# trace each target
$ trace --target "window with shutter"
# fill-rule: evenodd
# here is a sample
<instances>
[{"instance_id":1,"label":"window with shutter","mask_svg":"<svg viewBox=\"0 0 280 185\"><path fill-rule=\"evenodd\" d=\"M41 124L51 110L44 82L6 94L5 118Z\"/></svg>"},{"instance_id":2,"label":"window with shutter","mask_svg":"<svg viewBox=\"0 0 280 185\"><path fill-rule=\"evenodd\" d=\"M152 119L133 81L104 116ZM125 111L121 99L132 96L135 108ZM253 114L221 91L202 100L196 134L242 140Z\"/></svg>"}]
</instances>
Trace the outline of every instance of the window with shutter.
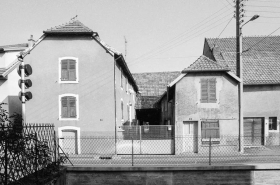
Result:
<instances>
[{"instance_id":1,"label":"window with shutter","mask_svg":"<svg viewBox=\"0 0 280 185\"><path fill-rule=\"evenodd\" d=\"M201 124L202 124L201 127L201 131L202 139L209 139L211 136L211 139L219 139L220 137L219 126L219 122L220 121L216 120L211 121L213 120L209 121L202 121Z\"/></svg>"},{"instance_id":2,"label":"window with shutter","mask_svg":"<svg viewBox=\"0 0 280 185\"><path fill-rule=\"evenodd\" d=\"M210 78L212 79L202 79L200 80L201 86L201 100L200 98L201 103L215 103L217 102L216 95L216 79L214 78Z\"/></svg>"},{"instance_id":3,"label":"window with shutter","mask_svg":"<svg viewBox=\"0 0 280 185\"><path fill-rule=\"evenodd\" d=\"M64 57L59 59L60 63L60 68L59 82L62 83L77 83L78 81L78 59L73 57Z\"/></svg>"},{"instance_id":4,"label":"window with shutter","mask_svg":"<svg viewBox=\"0 0 280 185\"><path fill-rule=\"evenodd\" d=\"M123 114L123 100L121 100L121 109L122 119L122 121L124 117Z\"/></svg>"},{"instance_id":5,"label":"window with shutter","mask_svg":"<svg viewBox=\"0 0 280 185\"><path fill-rule=\"evenodd\" d=\"M61 104L61 118L77 118L77 98L74 96L61 96L61 100L60 98Z\"/></svg>"}]
</instances>

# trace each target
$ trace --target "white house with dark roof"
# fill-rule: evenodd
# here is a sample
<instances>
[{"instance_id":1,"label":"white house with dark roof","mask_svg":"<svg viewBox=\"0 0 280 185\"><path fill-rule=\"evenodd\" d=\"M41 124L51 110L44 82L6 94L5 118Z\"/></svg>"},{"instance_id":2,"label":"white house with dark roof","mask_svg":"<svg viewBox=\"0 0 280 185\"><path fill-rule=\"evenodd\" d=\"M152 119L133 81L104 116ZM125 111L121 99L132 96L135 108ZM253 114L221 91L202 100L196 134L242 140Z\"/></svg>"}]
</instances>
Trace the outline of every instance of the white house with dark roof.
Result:
<instances>
[{"instance_id":1,"label":"white house with dark roof","mask_svg":"<svg viewBox=\"0 0 280 185\"><path fill-rule=\"evenodd\" d=\"M114 139L108 141L107 148L99 144L99 146L86 144L80 138L84 136L112 136L112 138L121 137L122 133L120 127L125 123L131 123L135 118L135 101L138 88L134 79L129 70L122 54L102 41L98 34L77 20L71 20L70 22L45 30L40 38L36 41L32 47L27 49L23 54L25 64L30 64L33 70L33 74L27 78L32 80L33 86L28 90L33 93L33 98L26 103L26 113L25 122L30 123L53 123L60 138L60 142L66 153L85 153L90 150L96 153L105 152L115 154L117 146ZM17 59L11 63L12 68L5 68L1 75L7 82L17 85L17 80L10 78L11 74L16 74L16 70L20 63ZM72 137L72 138L67 145L65 137ZM4 86L0 86L1 93ZM17 108L21 111L21 106ZM21 90L18 88L17 93Z\"/></svg>"},{"instance_id":2,"label":"white house with dark roof","mask_svg":"<svg viewBox=\"0 0 280 185\"><path fill-rule=\"evenodd\" d=\"M243 97L244 135L247 139L245 144L252 145L260 145L279 144L279 130L280 108L280 36L266 36L264 37L243 37L243 50L242 54L243 58ZM206 38L205 41L203 54L207 56L223 66L228 66L234 74L236 70L236 43L235 38L226 38L212 39Z\"/></svg>"}]
</instances>

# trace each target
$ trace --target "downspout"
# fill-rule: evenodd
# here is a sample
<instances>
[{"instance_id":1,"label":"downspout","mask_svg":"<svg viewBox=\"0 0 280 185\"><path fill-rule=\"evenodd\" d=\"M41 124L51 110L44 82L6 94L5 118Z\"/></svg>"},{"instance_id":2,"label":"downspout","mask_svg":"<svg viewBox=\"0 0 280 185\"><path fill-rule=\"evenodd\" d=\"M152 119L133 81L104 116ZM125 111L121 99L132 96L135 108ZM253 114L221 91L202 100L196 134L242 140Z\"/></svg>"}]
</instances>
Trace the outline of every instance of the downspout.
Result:
<instances>
[{"instance_id":1,"label":"downspout","mask_svg":"<svg viewBox=\"0 0 280 185\"><path fill-rule=\"evenodd\" d=\"M117 154L117 119L116 104L116 71L115 73L116 67L116 60L114 57L114 101L115 117L115 154Z\"/></svg>"}]
</instances>

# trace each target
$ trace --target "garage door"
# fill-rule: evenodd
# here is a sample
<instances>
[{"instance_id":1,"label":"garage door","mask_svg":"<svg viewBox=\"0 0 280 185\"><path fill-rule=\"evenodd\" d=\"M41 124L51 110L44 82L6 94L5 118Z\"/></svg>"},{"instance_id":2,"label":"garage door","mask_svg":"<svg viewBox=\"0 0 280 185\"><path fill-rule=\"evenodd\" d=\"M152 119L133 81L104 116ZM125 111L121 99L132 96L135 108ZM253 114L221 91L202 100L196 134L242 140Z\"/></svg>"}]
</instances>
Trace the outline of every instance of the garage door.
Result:
<instances>
[{"instance_id":1,"label":"garage door","mask_svg":"<svg viewBox=\"0 0 280 185\"><path fill-rule=\"evenodd\" d=\"M244 118L244 144L247 145L257 146L258 145L263 145L264 143L264 119L262 118Z\"/></svg>"}]
</instances>

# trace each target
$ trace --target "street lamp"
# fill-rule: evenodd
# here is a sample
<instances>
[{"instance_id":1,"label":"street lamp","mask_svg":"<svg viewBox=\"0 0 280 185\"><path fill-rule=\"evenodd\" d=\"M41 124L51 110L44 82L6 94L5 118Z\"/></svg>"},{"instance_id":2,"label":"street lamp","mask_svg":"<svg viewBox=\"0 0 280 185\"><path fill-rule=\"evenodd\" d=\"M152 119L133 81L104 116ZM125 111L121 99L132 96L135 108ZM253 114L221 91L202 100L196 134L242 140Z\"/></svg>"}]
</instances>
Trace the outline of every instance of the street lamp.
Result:
<instances>
[{"instance_id":1,"label":"street lamp","mask_svg":"<svg viewBox=\"0 0 280 185\"><path fill-rule=\"evenodd\" d=\"M238 84L239 110L239 150L242 154L244 151L244 147L243 149L244 143L243 145L244 134L243 115L243 72L242 53L242 27L248 23L248 22L253 21L259 17L259 15L254 15L251 19L246 22L241 26L240 24L239 13L236 17L236 61L236 71L237 75L240 79L241 80L239 84ZM237 6L237 11L235 12L239 12L239 6Z\"/></svg>"}]
</instances>

